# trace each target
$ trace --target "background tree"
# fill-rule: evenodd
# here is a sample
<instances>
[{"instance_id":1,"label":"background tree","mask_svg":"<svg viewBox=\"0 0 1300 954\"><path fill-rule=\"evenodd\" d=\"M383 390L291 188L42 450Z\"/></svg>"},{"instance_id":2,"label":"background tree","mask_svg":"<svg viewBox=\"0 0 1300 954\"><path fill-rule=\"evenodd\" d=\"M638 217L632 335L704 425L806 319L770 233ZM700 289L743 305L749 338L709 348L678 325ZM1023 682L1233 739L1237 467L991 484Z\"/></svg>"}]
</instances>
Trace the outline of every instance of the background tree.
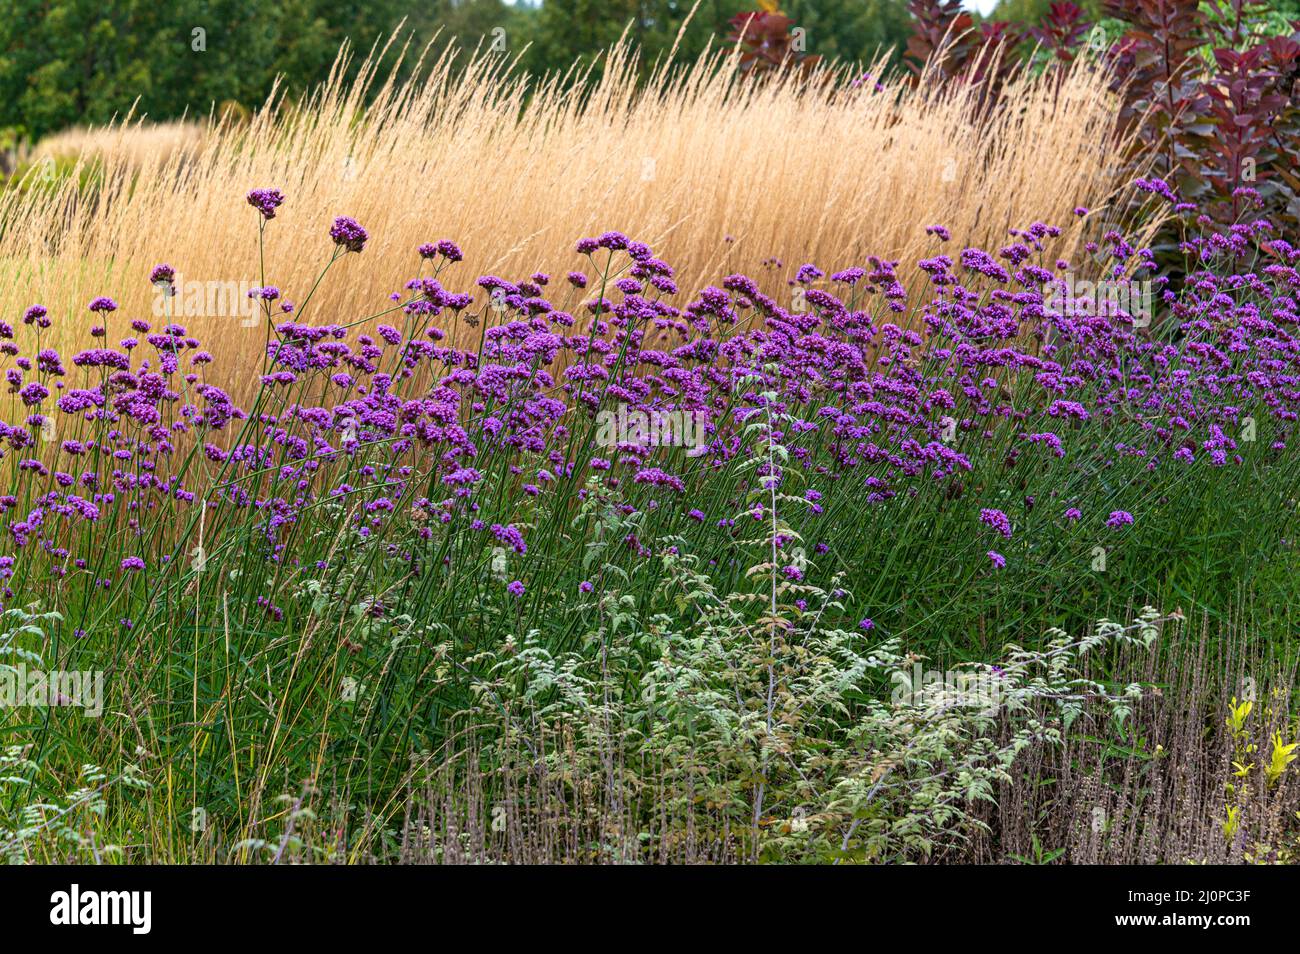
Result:
<instances>
[{"instance_id":1,"label":"background tree","mask_svg":"<svg viewBox=\"0 0 1300 954\"><path fill-rule=\"evenodd\" d=\"M819 54L825 59L838 59L848 62L871 62L880 52L889 53L894 50L893 62L897 62L911 29L910 20L904 0L785 0L781 9L798 24L806 28L809 52Z\"/></svg>"},{"instance_id":2,"label":"background tree","mask_svg":"<svg viewBox=\"0 0 1300 954\"><path fill-rule=\"evenodd\" d=\"M284 76L286 91L300 91L323 79L345 39L363 47L389 34L406 15L400 0L367 0L362 4L331 0L280 0L274 4L252 0L173 0L165 5L151 0L116 0L110 5L91 0L10 0L6 16L0 19L0 125L31 139L76 123L105 123L133 107L157 120L207 111L211 106L230 99L255 107L270 91L277 75Z\"/></svg>"},{"instance_id":3,"label":"background tree","mask_svg":"<svg viewBox=\"0 0 1300 954\"><path fill-rule=\"evenodd\" d=\"M577 60L600 65L599 55L625 32L640 49L643 74L672 47L694 4L693 0L491 0L426 0L416 7L398 0L167 0L8 0L0 26L0 148L18 139L34 140L74 124L104 124L133 108L155 120L202 114L231 101L253 109L265 100L279 75L285 95L293 97L324 79L342 42L349 41L361 59L375 41L386 39L399 26L417 49L433 38L435 53L452 41L465 50L503 39L509 54L522 54L518 68L537 75L565 70ZM685 61L726 43L730 20L740 12L779 9L805 31L806 53L828 60L869 60L878 49L902 45L909 23L904 0L702 0L679 46L678 57Z\"/></svg>"}]
</instances>

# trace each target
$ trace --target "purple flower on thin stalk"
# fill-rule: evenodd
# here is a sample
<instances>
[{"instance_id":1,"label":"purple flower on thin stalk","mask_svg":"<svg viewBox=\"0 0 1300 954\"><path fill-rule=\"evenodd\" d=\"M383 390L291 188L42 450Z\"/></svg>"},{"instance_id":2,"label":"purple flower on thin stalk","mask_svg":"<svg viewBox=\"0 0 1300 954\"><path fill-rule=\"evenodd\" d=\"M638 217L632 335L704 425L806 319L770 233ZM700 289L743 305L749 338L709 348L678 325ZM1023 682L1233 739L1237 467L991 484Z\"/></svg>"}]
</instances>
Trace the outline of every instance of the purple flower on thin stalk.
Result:
<instances>
[{"instance_id":1,"label":"purple flower on thin stalk","mask_svg":"<svg viewBox=\"0 0 1300 954\"><path fill-rule=\"evenodd\" d=\"M261 213L265 220L273 219L279 206L284 202L284 197L279 189L254 189L247 194L247 202Z\"/></svg>"},{"instance_id":2,"label":"purple flower on thin stalk","mask_svg":"<svg viewBox=\"0 0 1300 954\"><path fill-rule=\"evenodd\" d=\"M110 313L118 309L118 305L113 299L106 297L97 297L92 300L88 306L90 311L96 313Z\"/></svg>"},{"instance_id":3,"label":"purple flower on thin stalk","mask_svg":"<svg viewBox=\"0 0 1300 954\"><path fill-rule=\"evenodd\" d=\"M349 252L361 252L369 236L366 230L353 218L345 216L340 216L335 219L329 234L334 243Z\"/></svg>"},{"instance_id":4,"label":"purple flower on thin stalk","mask_svg":"<svg viewBox=\"0 0 1300 954\"><path fill-rule=\"evenodd\" d=\"M1013 532L1011 523L1008 517L1003 511L995 509L980 509L980 520L997 531L1005 538L1010 538Z\"/></svg>"},{"instance_id":5,"label":"purple flower on thin stalk","mask_svg":"<svg viewBox=\"0 0 1300 954\"><path fill-rule=\"evenodd\" d=\"M515 580L507 585L507 591L516 597L522 597L525 592L525 586L520 580Z\"/></svg>"},{"instance_id":6,"label":"purple flower on thin stalk","mask_svg":"<svg viewBox=\"0 0 1300 954\"><path fill-rule=\"evenodd\" d=\"M986 555L992 563L994 567L1000 569L1006 567L1006 560L1001 554L995 551L988 551Z\"/></svg>"},{"instance_id":7,"label":"purple flower on thin stalk","mask_svg":"<svg viewBox=\"0 0 1300 954\"><path fill-rule=\"evenodd\" d=\"M1125 511L1113 511L1107 519L1106 525L1111 528L1119 528L1123 526L1133 524L1134 520L1133 515Z\"/></svg>"},{"instance_id":8,"label":"purple flower on thin stalk","mask_svg":"<svg viewBox=\"0 0 1300 954\"><path fill-rule=\"evenodd\" d=\"M47 397L49 396L49 389L37 382L30 382L19 391L19 395L24 405L29 406L37 405Z\"/></svg>"}]
</instances>

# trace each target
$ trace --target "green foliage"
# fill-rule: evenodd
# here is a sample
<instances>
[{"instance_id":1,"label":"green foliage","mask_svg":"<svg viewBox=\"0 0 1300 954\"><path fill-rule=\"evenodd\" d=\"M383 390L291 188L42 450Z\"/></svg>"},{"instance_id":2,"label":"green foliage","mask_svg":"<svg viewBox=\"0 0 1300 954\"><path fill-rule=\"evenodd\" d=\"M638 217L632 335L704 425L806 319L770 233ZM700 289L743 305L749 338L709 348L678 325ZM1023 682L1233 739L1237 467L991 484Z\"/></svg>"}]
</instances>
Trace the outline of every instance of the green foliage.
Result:
<instances>
[{"instance_id":1,"label":"green foliage","mask_svg":"<svg viewBox=\"0 0 1300 954\"><path fill-rule=\"evenodd\" d=\"M281 93L294 97L325 79L342 42L363 53L398 29L416 54L430 41L436 53L452 41L465 50L481 45L518 60L518 67L534 74L563 73L576 61L599 68L599 55L627 31L647 70L672 49L693 5L689 0L549 0L541 5L490 0L432 0L415 8L393 0L368 0L364 5L336 0L180 0L166 4L127 0L107 5L89 0L15 0L0 23L0 149L78 124L103 124L134 111L157 120L206 114L230 102L254 109L270 95L279 77ZM903 42L909 29L905 5L897 0L787 0L785 11L805 29L809 52L850 62L864 60ZM724 42L732 16L758 7L754 0L702 0L677 50L686 60ZM401 71L409 71L418 57L408 54Z\"/></svg>"},{"instance_id":2,"label":"green foliage","mask_svg":"<svg viewBox=\"0 0 1300 954\"><path fill-rule=\"evenodd\" d=\"M824 2L820 0L790 0L781 7L798 24L806 28L809 51L825 58L853 62L869 63L879 55L894 53L890 58L896 61L910 32L911 23L903 0L858 0L854 2Z\"/></svg>"},{"instance_id":3,"label":"green foliage","mask_svg":"<svg viewBox=\"0 0 1300 954\"><path fill-rule=\"evenodd\" d=\"M111 799L118 804L138 797L150 788L133 763L113 777L95 764L82 764L75 772L75 781L64 784L29 757L31 746L11 745L0 752L0 858L11 864L30 862L101 862L122 857L122 846L100 840L102 831L118 829L108 820Z\"/></svg>"},{"instance_id":4,"label":"green foliage","mask_svg":"<svg viewBox=\"0 0 1300 954\"><path fill-rule=\"evenodd\" d=\"M1041 651L1009 647L1002 665L978 667L952 686L912 684L920 656L903 650L898 640L879 642L829 623L843 615L843 589L785 581L770 563L751 566L744 589L720 594L694 556L664 556L656 612L647 618L625 612L631 604L620 590L608 590L589 608L592 625L579 650L554 654L536 630L499 650L489 676L476 684L481 732L494 725L496 736L483 756L503 772L532 773L542 764L547 778L605 778L636 827L621 830L642 852L691 830L702 842L729 836L744 841L742 857L770 861L895 862L926 859L985 829L972 810L983 801L991 803L1019 756L1033 746L1060 744L1072 721L1100 709L1121 724L1144 689L1133 684L1116 691L1076 674L1086 658L1125 644L1151 649L1163 619L1148 607L1130 627L1102 621L1080 640L1057 633ZM507 783L498 778L487 800L500 802L524 783L522 776ZM679 819L683 829L651 832L656 813ZM879 684L896 687L892 699L860 700ZM577 804L549 805L546 812L568 817ZM536 827L538 816L514 821Z\"/></svg>"},{"instance_id":5,"label":"green foliage","mask_svg":"<svg viewBox=\"0 0 1300 954\"><path fill-rule=\"evenodd\" d=\"M360 5L332 0L280 0L274 4L244 0L179 0L167 4L126 0L108 5L88 0L14 0L0 21L0 125L32 139L74 124L103 124L134 109L157 120L203 113L229 99L255 107L269 94L277 75L283 75L290 93L304 90L325 77L342 41L365 47L388 34L406 14L406 5L392 0L374 0Z\"/></svg>"}]
</instances>

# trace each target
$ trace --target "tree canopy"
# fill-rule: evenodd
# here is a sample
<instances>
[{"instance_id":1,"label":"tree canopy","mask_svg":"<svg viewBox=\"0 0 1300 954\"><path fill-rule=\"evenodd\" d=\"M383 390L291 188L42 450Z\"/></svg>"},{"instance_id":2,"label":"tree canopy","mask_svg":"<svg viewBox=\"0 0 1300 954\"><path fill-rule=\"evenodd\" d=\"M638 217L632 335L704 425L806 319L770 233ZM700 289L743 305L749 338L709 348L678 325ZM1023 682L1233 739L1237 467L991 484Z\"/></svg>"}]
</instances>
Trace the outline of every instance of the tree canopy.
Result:
<instances>
[{"instance_id":1,"label":"tree canopy","mask_svg":"<svg viewBox=\"0 0 1300 954\"><path fill-rule=\"evenodd\" d=\"M157 120L200 114L232 101L253 109L268 96L278 76L290 96L324 80L342 42L349 41L362 52L399 29L417 45L454 42L470 50L480 43L520 55L519 68L534 74L563 70L580 57L590 62L626 30L640 48L645 69L671 48L694 0L520 0L514 6L501 0L428 0L417 6L392 0L119 0L10 0L6 18L0 19L0 132L31 140L74 124L103 124L133 109ZM781 9L803 28L808 52L849 61L866 60L905 41L909 20L902 0L783 0ZM678 51L689 58L725 37L735 14L764 8L763 0L701 0Z\"/></svg>"}]
</instances>

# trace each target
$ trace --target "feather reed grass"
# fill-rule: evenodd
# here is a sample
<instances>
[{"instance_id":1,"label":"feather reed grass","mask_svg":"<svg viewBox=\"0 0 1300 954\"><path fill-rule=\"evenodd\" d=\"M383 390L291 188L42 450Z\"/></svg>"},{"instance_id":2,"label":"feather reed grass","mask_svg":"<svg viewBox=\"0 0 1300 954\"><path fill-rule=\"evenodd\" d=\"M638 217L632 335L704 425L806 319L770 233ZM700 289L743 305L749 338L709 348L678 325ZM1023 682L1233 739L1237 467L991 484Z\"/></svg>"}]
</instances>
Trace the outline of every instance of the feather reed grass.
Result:
<instances>
[{"instance_id":1,"label":"feather reed grass","mask_svg":"<svg viewBox=\"0 0 1300 954\"><path fill-rule=\"evenodd\" d=\"M129 168L141 169L177 158L186 161L202 148L204 138L212 128L212 124L183 120L155 123L143 118L127 117L121 122L102 127L74 127L43 139L32 148L26 158L28 162L38 162L47 157L54 160L73 158L91 159L111 157L114 162Z\"/></svg>"},{"instance_id":2,"label":"feather reed grass","mask_svg":"<svg viewBox=\"0 0 1300 954\"><path fill-rule=\"evenodd\" d=\"M803 261L844 268L871 254L908 262L935 249L924 226L943 223L959 244L997 243L1010 228L1044 220L1068 226L1065 244L1076 243L1089 225L1067 214L1077 204L1100 210L1125 188L1104 161L1116 152L1115 105L1103 74L1082 61L1060 75L1012 74L998 108L979 122L976 90L947 83L853 88L846 74L822 69L811 80L737 81L727 51L716 50L688 67L664 62L639 86L635 53L623 44L608 52L604 75L556 75L535 83L511 75L509 62L492 54L448 52L420 64L415 81L397 82L393 68L408 50L373 49L351 84L343 79L351 54L342 50L330 78L305 101L289 103L276 94L246 123L216 118L178 150L131 123L85 139L86 161L100 163L91 189L74 173L45 188L0 191L0 314L14 316L35 301L78 328L91 296L111 293L130 317L147 316L155 304L147 269L166 260L188 281L274 283L292 300L305 295L330 245L325 232L333 215L353 215L375 236L365 253L342 263L312 304L321 320L351 320L383 308L386 296L417 271L416 245L452 237L467 255L451 285L461 291L481 274L561 273L580 264L571 247L577 237L614 228L647 242L675 264L684 293L774 257L784 264L766 270L774 295ZM187 315L181 320L204 339L219 338L222 364L252 367L265 335L228 315ZM258 274L256 215L242 199L254 187L279 187L289 197L267 238L265 274ZM142 136L158 148L126 148Z\"/></svg>"}]
</instances>

